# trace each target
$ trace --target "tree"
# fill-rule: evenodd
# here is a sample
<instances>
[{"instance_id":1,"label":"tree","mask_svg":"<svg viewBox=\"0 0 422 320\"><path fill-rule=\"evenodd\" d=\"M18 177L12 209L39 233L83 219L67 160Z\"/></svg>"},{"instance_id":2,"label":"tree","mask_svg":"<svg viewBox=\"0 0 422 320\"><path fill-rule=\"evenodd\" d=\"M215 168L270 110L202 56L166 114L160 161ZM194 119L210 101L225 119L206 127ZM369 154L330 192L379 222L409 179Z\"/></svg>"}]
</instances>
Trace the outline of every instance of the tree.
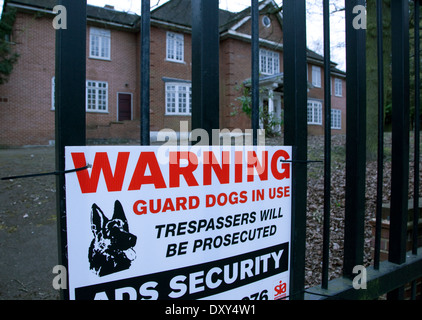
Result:
<instances>
[{"instance_id":1,"label":"tree","mask_svg":"<svg viewBox=\"0 0 422 320\"><path fill-rule=\"evenodd\" d=\"M273 137L279 135L280 131L279 127L283 125L283 118L282 114L280 119L274 113L270 113L268 109L268 105L259 105L259 120L262 125L265 132L265 137ZM235 99L240 102L240 106L231 106L234 108L230 115L234 116L241 112L245 113L250 119L252 115L252 94L249 86L246 86L244 83L237 87L237 90L241 92L241 96ZM266 91L262 88L260 88L260 94L262 94ZM250 85L250 82L247 84Z\"/></svg>"},{"instance_id":2,"label":"tree","mask_svg":"<svg viewBox=\"0 0 422 320\"><path fill-rule=\"evenodd\" d=\"M13 69L13 65L16 63L19 56L16 52L13 52L12 46L10 42L10 36L16 17L16 9L13 8L3 12L0 22L0 85L6 83L10 74L11 74Z\"/></svg>"},{"instance_id":3,"label":"tree","mask_svg":"<svg viewBox=\"0 0 422 320\"><path fill-rule=\"evenodd\" d=\"M414 5L415 1L413 1L413 6L410 2L410 22L409 20L410 33L409 37L410 41L409 45L410 49L409 51L410 57L410 98L410 123L412 126L415 122L415 95L416 91L415 82L415 59L417 58L415 55L415 28L422 29L422 20L419 21L419 25L415 20L414 13L415 9ZM420 90L420 98L422 98L422 90ZM419 47L421 47L421 37L420 39ZM421 71L419 69L420 73L421 75ZM419 58L420 60L420 55Z\"/></svg>"},{"instance_id":4,"label":"tree","mask_svg":"<svg viewBox=\"0 0 422 320\"><path fill-rule=\"evenodd\" d=\"M375 160L377 157L378 135L378 82L377 27L376 0L367 0L367 40L366 44L367 72L367 136L367 160ZM383 36L383 55L384 85L384 90L385 124L389 121L392 97L391 61L391 16L390 1L384 0L382 2L383 21L382 22L383 28L382 32Z\"/></svg>"}]
</instances>

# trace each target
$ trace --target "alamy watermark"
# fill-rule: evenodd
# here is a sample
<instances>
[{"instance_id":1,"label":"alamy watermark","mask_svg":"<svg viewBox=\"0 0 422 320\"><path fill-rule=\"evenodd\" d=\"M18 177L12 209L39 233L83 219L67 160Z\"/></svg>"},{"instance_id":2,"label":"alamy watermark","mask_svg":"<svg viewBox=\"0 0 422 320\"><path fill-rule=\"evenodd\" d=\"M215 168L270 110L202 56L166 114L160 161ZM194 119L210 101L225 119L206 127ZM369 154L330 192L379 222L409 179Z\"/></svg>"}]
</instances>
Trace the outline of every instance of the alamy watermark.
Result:
<instances>
[{"instance_id":1,"label":"alamy watermark","mask_svg":"<svg viewBox=\"0 0 422 320\"><path fill-rule=\"evenodd\" d=\"M366 268L362 265L357 265L352 269L353 274L357 274L353 279L353 287L355 290L366 289L367 289L367 272Z\"/></svg>"},{"instance_id":2,"label":"alamy watermark","mask_svg":"<svg viewBox=\"0 0 422 320\"><path fill-rule=\"evenodd\" d=\"M56 5L53 9L53 13L57 15L54 17L52 24L54 29L58 30L59 29L67 29L67 10L65 6L61 5ZM353 20L353 27L357 30L362 29L367 30L367 23L366 10L365 6L361 5L356 5L353 9L353 14L357 15Z\"/></svg>"},{"instance_id":3,"label":"alamy watermark","mask_svg":"<svg viewBox=\"0 0 422 320\"><path fill-rule=\"evenodd\" d=\"M65 266L61 265L55 265L53 269L53 274L58 274L53 278L52 285L55 290L66 289L67 289L67 270Z\"/></svg>"},{"instance_id":4,"label":"alamy watermark","mask_svg":"<svg viewBox=\"0 0 422 320\"><path fill-rule=\"evenodd\" d=\"M367 28L367 23L366 10L365 6L361 5L358 5L353 8L353 14L357 14L357 15L353 20L352 25L353 23L353 28L357 30L362 29L366 30Z\"/></svg>"},{"instance_id":5,"label":"alamy watermark","mask_svg":"<svg viewBox=\"0 0 422 320\"><path fill-rule=\"evenodd\" d=\"M61 5L56 5L53 9L53 13L57 15L55 17L53 20L52 24L54 29L58 30L59 29L67 29L67 10L65 6Z\"/></svg>"}]
</instances>

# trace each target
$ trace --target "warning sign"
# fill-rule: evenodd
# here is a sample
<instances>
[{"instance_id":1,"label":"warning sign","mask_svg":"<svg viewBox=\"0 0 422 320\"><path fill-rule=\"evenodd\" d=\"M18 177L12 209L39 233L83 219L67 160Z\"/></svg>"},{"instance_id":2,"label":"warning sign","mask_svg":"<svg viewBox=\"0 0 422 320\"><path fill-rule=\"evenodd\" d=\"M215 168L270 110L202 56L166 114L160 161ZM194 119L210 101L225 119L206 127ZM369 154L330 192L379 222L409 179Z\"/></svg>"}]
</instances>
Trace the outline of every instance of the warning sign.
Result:
<instances>
[{"instance_id":1,"label":"warning sign","mask_svg":"<svg viewBox=\"0 0 422 320\"><path fill-rule=\"evenodd\" d=\"M66 147L66 170L78 169L90 163L91 168L66 175L66 187L69 293L71 299L131 299L135 300L168 299L278 299L287 296L289 281L291 202L291 147L169 147L104 147Z\"/></svg>"}]
</instances>

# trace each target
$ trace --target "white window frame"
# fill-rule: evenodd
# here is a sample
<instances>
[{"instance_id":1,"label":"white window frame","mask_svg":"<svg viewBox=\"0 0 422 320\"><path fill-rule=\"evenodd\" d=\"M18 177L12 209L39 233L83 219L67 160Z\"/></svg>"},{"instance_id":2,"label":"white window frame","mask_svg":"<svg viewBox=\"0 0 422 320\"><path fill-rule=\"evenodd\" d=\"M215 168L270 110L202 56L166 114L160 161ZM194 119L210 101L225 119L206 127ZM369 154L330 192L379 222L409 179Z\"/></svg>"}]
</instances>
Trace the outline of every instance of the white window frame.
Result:
<instances>
[{"instance_id":1,"label":"white window frame","mask_svg":"<svg viewBox=\"0 0 422 320\"><path fill-rule=\"evenodd\" d=\"M181 63L184 63L184 35L180 33L176 33L168 31L166 37L166 60L169 61Z\"/></svg>"},{"instance_id":2,"label":"white window frame","mask_svg":"<svg viewBox=\"0 0 422 320\"><path fill-rule=\"evenodd\" d=\"M192 111L192 94L191 83L175 82L165 82L165 114L168 115L176 116L183 115L190 116Z\"/></svg>"},{"instance_id":3,"label":"white window frame","mask_svg":"<svg viewBox=\"0 0 422 320\"><path fill-rule=\"evenodd\" d=\"M280 72L280 57L278 52L268 50L264 49L260 49L259 53L260 69L261 74L270 75L276 74Z\"/></svg>"},{"instance_id":4,"label":"white window frame","mask_svg":"<svg viewBox=\"0 0 422 320\"><path fill-rule=\"evenodd\" d=\"M103 81L99 81L87 80L86 83L86 112L93 112L108 113L108 83ZM106 89L105 98L105 109L99 109L98 107L101 101L96 99L99 97L98 92L103 89L99 87L98 88L98 84L105 84L105 91ZM51 82L51 110L55 110L55 78L53 75ZM95 104L95 108L89 108L88 102L88 98L89 90L95 90L96 92L95 98L96 100ZM93 84L95 83L95 87L91 86L89 87L90 83Z\"/></svg>"},{"instance_id":5,"label":"white window frame","mask_svg":"<svg viewBox=\"0 0 422 320\"><path fill-rule=\"evenodd\" d=\"M108 82L103 81L86 80L86 111L89 112L104 113L108 113ZM91 95L94 94L94 97ZM94 100L94 103L91 101Z\"/></svg>"},{"instance_id":6,"label":"white window frame","mask_svg":"<svg viewBox=\"0 0 422 320\"><path fill-rule=\"evenodd\" d=\"M342 113L340 109L332 109L331 112L331 129L336 129L341 130L342 124L341 120L341 115Z\"/></svg>"},{"instance_id":7,"label":"white window frame","mask_svg":"<svg viewBox=\"0 0 422 320\"><path fill-rule=\"evenodd\" d=\"M340 97L342 97L342 80L338 78L334 78L334 88L335 96Z\"/></svg>"},{"instance_id":8,"label":"white window frame","mask_svg":"<svg viewBox=\"0 0 422 320\"><path fill-rule=\"evenodd\" d=\"M321 88L321 68L318 66L312 66L312 84L314 87Z\"/></svg>"},{"instance_id":9,"label":"white window frame","mask_svg":"<svg viewBox=\"0 0 422 320\"><path fill-rule=\"evenodd\" d=\"M311 125L322 125L322 102L317 100L308 100L307 107L307 123Z\"/></svg>"},{"instance_id":10,"label":"white window frame","mask_svg":"<svg viewBox=\"0 0 422 320\"><path fill-rule=\"evenodd\" d=\"M111 31L106 29L91 27L90 30L89 54L89 58L104 60L111 60Z\"/></svg>"},{"instance_id":11,"label":"white window frame","mask_svg":"<svg viewBox=\"0 0 422 320\"><path fill-rule=\"evenodd\" d=\"M55 76L53 76L51 82L51 110L55 110Z\"/></svg>"}]
</instances>

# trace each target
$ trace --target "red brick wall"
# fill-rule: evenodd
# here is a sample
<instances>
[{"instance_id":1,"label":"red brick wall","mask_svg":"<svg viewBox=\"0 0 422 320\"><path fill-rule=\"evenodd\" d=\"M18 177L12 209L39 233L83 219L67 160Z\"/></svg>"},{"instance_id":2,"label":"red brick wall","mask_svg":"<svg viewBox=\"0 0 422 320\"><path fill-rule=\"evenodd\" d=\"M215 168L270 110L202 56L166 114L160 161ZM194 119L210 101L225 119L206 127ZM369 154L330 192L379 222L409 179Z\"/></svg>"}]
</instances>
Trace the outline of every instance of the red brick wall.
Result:
<instances>
[{"instance_id":1,"label":"red brick wall","mask_svg":"<svg viewBox=\"0 0 422 320\"><path fill-rule=\"evenodd\" d=\"M259 28L260 38L268 40L273 42L283 44L283 33L277 18L275 15L260 15L259 20ZM246 34L251 35L251 19L250 19L237 29L238 32ZM262 23L263 16L268 16L271 21L271 25L268 27L264 27Z\"/></svg>"},{"instance_id":2,"label":"red brick wall","mask_svg":"<svg viewBox=\"0 0 422 320\"><path fill-rule=\"evenodd\" d=\"M87 80L105 81L108 82L108 113L87 112L87 127L95 125L107 125L111 122L118 120L118 113L117 103L118 93L131 93L133 98L132 105L132 110L139 109L139 98L137 94L139 90L137 87L137 75L139 72L139 61L137 53L137 34L128 32L111 29L111 60L104 60L89 58L89 34L91 26L88 26L86 34L87 40L87 51L86 76Z\"/></svg>"},{"instance_id":3,"label":"red brick wall","mask_svg":"<svg viewBox=\"0 0 422 320\"><path fill-rule=\"evenodd\" d=\"M344 78L341 78L342 83L342 96L340 97L335 96L334 91L334 82L335 76L332 76L332 91L333 93L331 97L331 105L332 109L337 109L341 110L341 130L332 130L332 134L345 134L346 132L346 82Z\"/></svg>"},{"instance_id":4,"label":"red brick wall","mask_svg":"<svg viewBox=\"0 0 422 320\"><path fill-rule=\"evenodd\" d=\"M54 129L54 110L52 110L52 79L55 73L55 31L52 26L52 16L44 16L39 18L32 14L18 13L12 37L15 43L14 47L20 56L16 64L7 84L0 86L0 94L1 100L0 117L3 129L0 133L0 145L10 146L25 145L45 145L55 138ZM99 125L107 125L111 122L117 121L117 92L131 93L133 97L134 118L139 118L137 111L139 104L139 91L137 87L139 72L139 55L138 42L139 38L137 34L123 31L111 30L111 60L109 61L87 58L86 75L87 80L108 81L108 113L87 112L87 128ZM87 26L87 57L89 57L89 34L90 26Z\"/></svg>"},{"instance_id":5,"label":"red brick wall","mask_svg":"<svg viewBox=\"0 0 422 320\"><path fill-rule=\"evenodd\" d=\"M165 128L169 128L179 132L180 128L180 121L190 121L190 116L165 115L165 83L162 77L191 81L192 62L191 53L191 34L184 33L184 62L175 62L166 60L166 44L167 30L152 26L151 30L151 106L150 121L151 131L157 131ZM183 33L179 31L172 31L176 33Z\"/></svg>"},{"instance_id":6,"label":"red brick wall","mask_svg":"<svg viewBox=\"0 0 422 320\"><path fill-rule=\"evenodd\" d=\"M12 41L16 43L13 47L20 55L19 59L15 66L8 83L0 86L0 97L7 98L7 102L1 102L0 117L2 124L2 129L0 133L0 145L29 145L48 144L49 140L54 140L54 111L52 111L51 82L54 75L55 55L55 33L49 17L36 18L32 15L18 13L12 37Z\"/></svg>"},{"instance_id":7,"label":"red brick wall","mask_svg":"<svg viewBox=\"0 0 422 320\"><path fill-rule=\"evenodd\" d=\"M250 44L242 41L230 38L220 43L220 104L221 128L226 128L231 130L235 128L239 128L243 129L247 128L251 128L251 120L242 112L237 112L234 116L231 112L235 111L234 107L240 107L240 102L235 99L243 94L239 88L243 82L245 80L251 77L251 49Z\"/></svg>"},{"instance_id":8,"label":"red brick wall","mask_svg":"<svg viewBox=\"0 0 422 320\"><path fill-rule=\"evenodd\" d=\"M342 122L341 129L342 130L334 129L330 132L333 134L345 134L346 130L346 83L344 79L342 79L342 97L338 97L334 95L334 78L338 78L332 75L331 78L331 105L332 109L337 109L341 110L341 118ZM321 88L314 87L309 89L308 95L308 99L311 100L313 99L322 102L322 125L308 125L308 134L313 135L320 135L324 134L324 123L325 125L324 117L324 87L325 89L324 80L324 70L323 66L319 66L321 69ZM308 62L308 82L312 84L312 64Z\"/></svg>"},{"instance_id":9,"label":"red brick wall","mask_svg":"<svg viewBox=\"0 0 422 320\"><path fill-rule=\"evenodd\" d=\"M0 117L3 129L0 133L0 145L44 145L54 138L54 111L51 104L52 98L51 80L54 75L55 55L55 31L52 26L52 16L48 15L36 18L34 14L18 13L13 35L14 46L20 56L8 83L0 87ZM89 58L89 27L86 34L87 40L87 80L108 81L108 113L87 112L88 138L99 137L99 133L94 133L93 128L109 126L118 119L117 97L119 92L132 94L133 120L140 120L140 33L111 29L111 57L109 61ZM165 115L165 86L164 77L190 81L192 68L191 59L191 35L184 32L184 63L166 61L166 30L153 25L151 29L151 102L150 111L152 132L167 128L179 131L181 121L190 121L190 116ZM233 115L234 107L241 105L236 99L243 93L238 90L243 81L251 77L251 51L250 42L225 37L220 44L220 127L231 129L238 128L245 129L251 127L250 118L241 112ZM270 16L272 20L271 28L260 27L261 37L280 44L283 37L282 31L274 16ZM332 108L342 109L342 134L345 130L345 99L332 96ZM323 100L323 82L321 78L322 88L310 89L309 97ZM323 126L309 126L309 134L323 134ZM236 31L250 33L250 20ZM283 67L283 56L280 50L280 72ZM309 64L309 79L312 79L311 67ZM346 93L345 84L343 80L343 97ZM100 132L108 132L112 129L105 129ZM340 129L332 132L339 133ZM124 130L119 126L119 131Z\"/></svg>"}]
</instances>

